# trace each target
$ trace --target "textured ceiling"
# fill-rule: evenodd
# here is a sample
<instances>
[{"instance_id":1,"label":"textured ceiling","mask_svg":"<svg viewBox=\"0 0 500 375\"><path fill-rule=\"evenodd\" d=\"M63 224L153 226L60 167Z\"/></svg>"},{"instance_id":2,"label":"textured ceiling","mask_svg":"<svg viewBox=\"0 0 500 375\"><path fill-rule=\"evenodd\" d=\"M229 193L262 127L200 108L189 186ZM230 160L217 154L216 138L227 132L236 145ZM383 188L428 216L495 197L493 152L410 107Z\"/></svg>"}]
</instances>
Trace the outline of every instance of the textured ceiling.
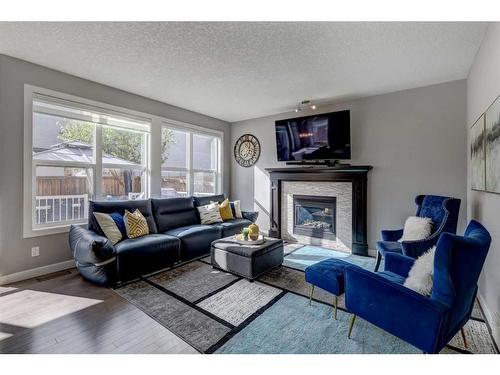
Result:
<instances>
[{"instance_id":1,"label":"textured ceiling","mask_svg":"<svg viewBox=\"0 0 500 375\"><path fill-rule=\"evenodd\" d=\"M487 24L466 22L450 23L324 23L272 23L268 22L236 23L231 22L203 23L152 22L148 23L16 23L0 23L0 53L29 61L111 86L231 122L288 111L303 99L312 99L321 103L388 92L465 78L484 34Z\"/></svg>"}]
</instances>

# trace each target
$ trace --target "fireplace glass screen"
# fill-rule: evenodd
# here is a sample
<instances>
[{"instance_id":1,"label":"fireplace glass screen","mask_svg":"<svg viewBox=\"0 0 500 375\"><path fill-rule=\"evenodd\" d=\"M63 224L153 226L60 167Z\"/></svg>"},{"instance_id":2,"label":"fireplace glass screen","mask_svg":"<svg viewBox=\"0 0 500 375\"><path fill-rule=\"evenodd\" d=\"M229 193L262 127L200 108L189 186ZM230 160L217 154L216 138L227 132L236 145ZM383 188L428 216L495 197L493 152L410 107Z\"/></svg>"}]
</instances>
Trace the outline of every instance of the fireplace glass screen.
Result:
<instances>
[{"instance_id":1,"label":"fireplace glass screen","mask_svg":"<svg viewBox=\"0 0 500 375\"><path fill-rule=\"evenodd\" d=\"M335 240L336 208L336 197L331 197L294 195L293 199L294 205L294 233L311 237L331 239Z\"/></svg>"}]
</instances>

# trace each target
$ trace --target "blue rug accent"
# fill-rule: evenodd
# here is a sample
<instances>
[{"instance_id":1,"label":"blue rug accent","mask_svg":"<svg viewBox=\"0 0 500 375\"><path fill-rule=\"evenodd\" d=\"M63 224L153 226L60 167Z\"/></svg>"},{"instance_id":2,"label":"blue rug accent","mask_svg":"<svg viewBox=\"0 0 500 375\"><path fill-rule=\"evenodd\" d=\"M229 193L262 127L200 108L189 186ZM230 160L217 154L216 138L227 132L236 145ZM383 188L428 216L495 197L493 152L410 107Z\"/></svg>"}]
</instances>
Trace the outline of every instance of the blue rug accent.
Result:
<instances>
[{"instance_id":1,"label":"blue rug accent","mask_svg":"<svg viewBox=\"0 0 500 375\"><path fill-rule=\"evenodd\" d=\"M304 271L306 267L326 259L333 258L341 259L359 266L368 270L373 271L375 264L375 258L349 254L347 253L310 245L305 245L285 256L283 264L288 267ZM383 270L383 261L379 269Z\"/></svg>"},{"instance_id":2,"label":"blue rug accent","mask_svg":"<svg viewBox=\"0 0 500 375\"><path fill-rule=\"evenodd\" d=\"M347 339L347 334L351 315L342 311L338 311L338 320L332 319L332 308L326 304L314 303L309 307L308 298L288 293L234 336L215 352L223 354L264 353L268 354L279 353L311 354L316 353L394 353L403 354L421 353L419 350L390 334L359 318L356 321L351 338Z\"/></svg>"}]
</instances>

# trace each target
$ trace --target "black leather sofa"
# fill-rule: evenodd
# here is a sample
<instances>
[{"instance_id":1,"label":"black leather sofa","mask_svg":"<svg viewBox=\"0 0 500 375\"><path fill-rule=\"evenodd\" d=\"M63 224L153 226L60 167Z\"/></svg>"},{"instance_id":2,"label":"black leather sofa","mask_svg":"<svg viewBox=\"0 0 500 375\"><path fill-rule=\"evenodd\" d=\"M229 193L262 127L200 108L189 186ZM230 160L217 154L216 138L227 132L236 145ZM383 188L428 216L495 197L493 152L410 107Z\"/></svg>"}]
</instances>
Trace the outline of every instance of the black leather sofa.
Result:
<instances>
[{"instance_id":1,"label":"black leather sofa","mask_svg":"<svg viewBox=\"0 0 500 375\"><path fill-rule=\"evenodd\" d=\"M69 244L78 269L82 276L98 285L113 285L171 266L176 263L193 259L209 254L212 241L238 233L244 227L249 225L257 219L257 212L243 212L243 219L234 219L211 225L201 225L197 207L215 201L222 202L225 198L223 194L214 196L139 200L131 201L91 201L89 205L89 214L88 229L75 225L71 226L69 234ZM113 213L117 212L123 215L126 209L132 211L139 209L146 219L149 227L150 235L132 239L126 239L114 245L104 236L92 212Z\"/></svg>"}]
</instances>

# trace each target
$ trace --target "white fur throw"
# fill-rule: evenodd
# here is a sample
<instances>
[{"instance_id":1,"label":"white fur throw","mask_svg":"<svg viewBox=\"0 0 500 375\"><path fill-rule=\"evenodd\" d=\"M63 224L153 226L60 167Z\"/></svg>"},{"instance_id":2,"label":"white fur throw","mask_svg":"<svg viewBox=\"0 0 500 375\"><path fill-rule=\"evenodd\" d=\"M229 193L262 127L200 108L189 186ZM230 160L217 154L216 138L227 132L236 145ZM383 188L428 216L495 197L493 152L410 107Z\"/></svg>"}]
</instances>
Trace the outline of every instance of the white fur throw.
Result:
<instances>
[{"instance_id":1,"label":"white fur throw","mask_svg":"<svg viewBox=\"0 0 500 375\"><path fill-rule=\"evenodd\" d=\"M425 253L416 259L412 267L409 272L408 278L404 281L404 286L426 296L430 296L432 291L433 283L434 257L435 253L435 245Z\"/></svg>"},{"instance_id":2,"label":"white fur throw","mask_svg":"<svg viewBox=\"0 0 500 375\"><path fill-rule=\"evenodd\" d=\"M398 241L408 241L421 240L426 238L431 235L432 227L432 219L424 217L409 216L407 219L404 226L402 238Z\"/></svg>"}]
</instances>

